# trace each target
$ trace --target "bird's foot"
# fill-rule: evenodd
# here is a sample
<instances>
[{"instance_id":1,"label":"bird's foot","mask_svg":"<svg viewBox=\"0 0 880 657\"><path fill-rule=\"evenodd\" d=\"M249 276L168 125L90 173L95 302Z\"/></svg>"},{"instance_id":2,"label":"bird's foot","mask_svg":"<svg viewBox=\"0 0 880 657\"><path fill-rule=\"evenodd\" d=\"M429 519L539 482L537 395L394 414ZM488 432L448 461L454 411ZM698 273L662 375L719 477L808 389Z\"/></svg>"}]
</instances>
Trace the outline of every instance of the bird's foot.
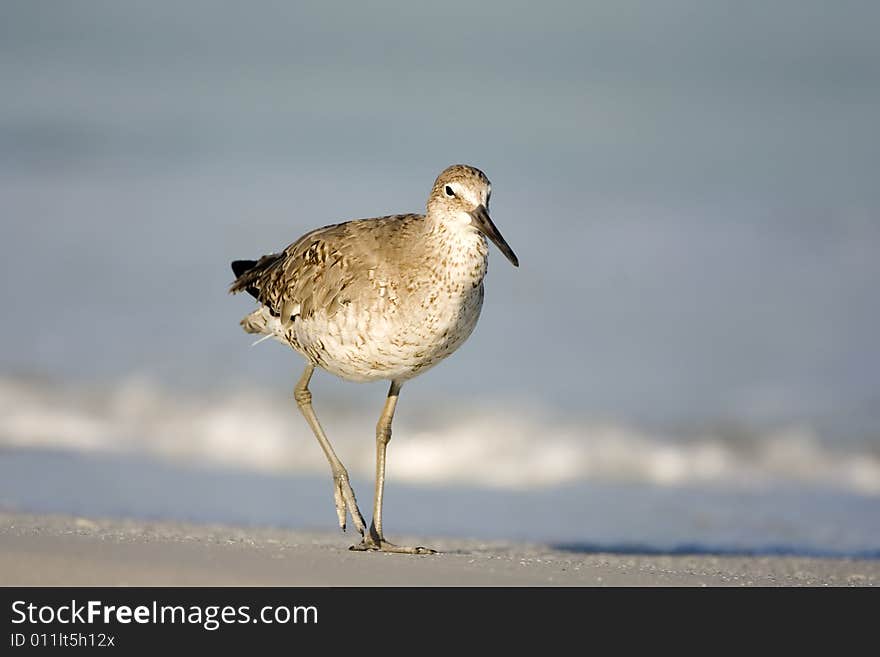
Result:
<instances>
[{"instance_id":1,"label":"bird's foot","mask_svg":"<svg viewBox=\"0 0 880 657\"><path fill-rule=\"evenodd\" d=\"M334 474L334 496L336 509L340 528L344 531L346 530L346 519L347 513L350 514L357 530L362 536L365 535L366 527L365 522L358 508L354 492L350 484L347 472L343 471L338 473Z\"/></svg>"},{"instance_id":2,"label":"bird's foot","mask_svg":"<svg viewBox=\"0 0 880 657\"><path fill-rule=\"evenodd\" d=\"M397 545L387 541L383 538L378 538L372 535L368 535L358 544L350 546L349 550L356 551L379 551L391 553L396 553L422 555L437 554L436 550L420 546L411 547Z\"/></svg>"}]
</instances>

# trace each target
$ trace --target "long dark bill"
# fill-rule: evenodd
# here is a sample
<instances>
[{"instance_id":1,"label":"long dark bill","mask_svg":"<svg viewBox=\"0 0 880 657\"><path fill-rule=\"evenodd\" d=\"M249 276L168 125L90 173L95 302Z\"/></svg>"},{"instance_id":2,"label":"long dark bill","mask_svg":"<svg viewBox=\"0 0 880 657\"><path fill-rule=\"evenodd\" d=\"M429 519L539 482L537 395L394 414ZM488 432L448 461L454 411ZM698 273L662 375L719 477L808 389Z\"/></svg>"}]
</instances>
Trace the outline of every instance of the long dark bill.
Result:
<instances>
[{"instance_id":1,"label":"long dark bill","mask_svg":"<svg viewBox=\"0 0 880 657\"><path fill-rule=\"evenodd\" d=\"M477 228L492 241L514 266L518 268L518 259L511 248L507 243L491 219L486 207L481 204L472 211L470 213Z\"/></svg>"}]
</instances>

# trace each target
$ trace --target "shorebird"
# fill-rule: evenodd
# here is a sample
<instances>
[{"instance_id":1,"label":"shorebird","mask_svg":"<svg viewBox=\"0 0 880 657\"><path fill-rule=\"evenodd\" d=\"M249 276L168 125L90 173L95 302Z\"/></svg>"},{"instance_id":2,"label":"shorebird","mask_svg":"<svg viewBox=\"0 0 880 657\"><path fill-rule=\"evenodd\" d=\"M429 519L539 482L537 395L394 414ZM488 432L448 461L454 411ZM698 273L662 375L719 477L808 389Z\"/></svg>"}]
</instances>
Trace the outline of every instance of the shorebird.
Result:
<instances>
[{"instance_id":1,"label":"shorebird","mask_svg":"<svg viewBox=\"0 0 880 657\"><path fill-rule=\"evenodd\" d=\"M515 267L519 260L492 221L488 209L492 186L483 172L468 165L452 165L438 176L428 197L425 214L402 214L338 223L309 232L278 253L231 263L236 279L228 291L235 293L246 291L258 300L260 306L240 322L245 331L282 341L306 358L306 366L294 389L295 400L329 461L333 478L334 498L340 527L345 530L348 513L363 538L350 549L419 554L434 553L429 548L398 546L384 538L382 518L386 449L391 437L391 424L402 385L450 355L470 336L477 322L484 298L483 279L487 271L488 237ZM372 523L367 531L346 469L331 445L313 409L309 383L316 366L349 381L389 380L390 386L376 429L376 472Z\"/></svg>"}]
</instances>

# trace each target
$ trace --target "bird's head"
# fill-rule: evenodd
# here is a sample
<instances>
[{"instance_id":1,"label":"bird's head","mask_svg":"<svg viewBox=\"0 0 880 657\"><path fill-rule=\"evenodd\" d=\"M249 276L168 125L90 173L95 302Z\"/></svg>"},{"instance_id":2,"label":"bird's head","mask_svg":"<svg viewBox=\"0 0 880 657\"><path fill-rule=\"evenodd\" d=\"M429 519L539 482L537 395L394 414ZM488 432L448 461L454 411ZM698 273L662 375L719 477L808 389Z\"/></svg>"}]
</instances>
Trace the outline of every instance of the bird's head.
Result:
<instances>
[{"instance_id":1,"label":"bird's head","mask_svg":"<svg viewBox=\"0 0 880 657\"><path fill-rule=\"evenodd\" d=\"M457 164L447 168L437 177L428 200L427 207L428 215L460 229L478 231L490 239L501 251L514 266L518 266L518 259L490 218L488 209L491 192L491 184L483 172L476 168L467 165Z\"/></svg>"}]
</instances>

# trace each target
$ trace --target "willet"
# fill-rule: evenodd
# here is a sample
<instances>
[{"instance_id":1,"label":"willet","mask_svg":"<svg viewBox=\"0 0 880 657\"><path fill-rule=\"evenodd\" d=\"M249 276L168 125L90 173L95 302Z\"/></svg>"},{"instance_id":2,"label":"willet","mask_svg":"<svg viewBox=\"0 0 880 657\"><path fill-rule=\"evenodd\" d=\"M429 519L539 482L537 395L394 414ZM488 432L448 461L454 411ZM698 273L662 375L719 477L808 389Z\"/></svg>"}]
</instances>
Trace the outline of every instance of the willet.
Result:
<instances>
[{"instance_id":1,"label":"willet","mask_svg":"<svg viewBox=\"0 0 880 657\"><path fill-rule=\"evenodd\" d=\"M426 548L397 546L385 540L382 523L386 448L391 436L391 425L402 384L449 356L469 337L477 322L484 297L483 280L487 269L488 237L516 267L517 258L488 215L491 184L482 171L467 165L452 165L439 174L429 195L426 214L404 214L350 221L320 228L304 235L281 252L231 263L236 279L229 292L248 291L261 305L240 322L245 331L278 339L306 357L306 367L294 389L294 397L330 463L334 484L334 496L340 527L345 530L347 512L364 539L350 549L424 554L434 552ZM349 481L349 474L334 451L312 407L308 384L316 366L350 381L390 380L390 388L376 428L376 471L373 519L368 532Z\"/></svg>"}]
</instances>

